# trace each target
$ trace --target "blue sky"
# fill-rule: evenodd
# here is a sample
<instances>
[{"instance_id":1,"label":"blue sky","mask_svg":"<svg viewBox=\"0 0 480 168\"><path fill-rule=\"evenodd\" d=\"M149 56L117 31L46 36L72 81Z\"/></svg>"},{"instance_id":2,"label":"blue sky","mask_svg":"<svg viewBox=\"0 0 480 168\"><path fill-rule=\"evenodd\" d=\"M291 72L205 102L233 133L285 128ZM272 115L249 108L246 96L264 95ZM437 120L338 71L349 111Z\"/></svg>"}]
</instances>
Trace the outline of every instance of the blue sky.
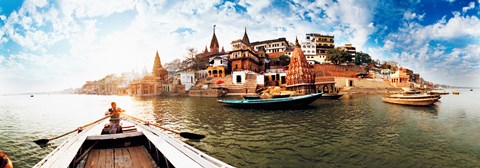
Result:
<instances>
[{"instance_id":1,"label":"blue sky","mask_svg":"<svg viewBox=\"0 0 480 168\"><path fill-rule=\"evenodd\" d=\"M185 58L186 48L193 47L201 51L209 43L212 33L212 26L217 24L216 31L220 45L229 50L231 41L241 38L245 26L251 41L265 40L283 37L292 42L297 35L301 42L307 33L318 33L334 35L336 46L352 43L360 51L369 53L373 58L385 61L396 61L402 66L413 70L429 81L453 85L480 87L480 0L408 0L404 1L388 0L384 1L352 0L289 1L283 0L240 0L184 1L162 0L155 1L145 0L113 0L57 1L35 0L20 1L0 0L0 75L0 93L11 93L59 90L72 87L80 87L85 81L98 79L108 74L150 69L157 49L163 63Z\"/></svg>"}]
</instances>

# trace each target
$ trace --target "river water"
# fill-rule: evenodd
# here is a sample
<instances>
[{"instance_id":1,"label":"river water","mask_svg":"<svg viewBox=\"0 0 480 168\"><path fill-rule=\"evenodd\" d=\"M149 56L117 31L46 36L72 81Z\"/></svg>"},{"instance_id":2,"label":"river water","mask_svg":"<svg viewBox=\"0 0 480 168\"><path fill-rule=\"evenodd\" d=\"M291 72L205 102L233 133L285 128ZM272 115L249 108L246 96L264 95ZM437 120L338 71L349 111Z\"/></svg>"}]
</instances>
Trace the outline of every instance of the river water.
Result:
<instances>
[{"instance_id":1,"label":"river water","mask_svg":"<svg viewBox=\"0 0 480 168\"><path fill-rule=\"evenodd\" d=\"M60 95L36 95L32 98L28 95L0 96L0 150L5 151L12 157L15 167L32 167L68 137L52 141L47 147L42 148L31 142L37 139L53 137L102 117L111 101L115 101L129 114L157 122L176 130L193 132L208 135L205 139L198 142L183 140L187 143L212 156L237 167L475 167L480 165L480 111L477 106L480 99L479 91L460 90L461 95L445 95L432 107L415 107L387 104L381 101L382 95L346 95L339 100L317 100L308 107L300 109L263 110L236 109L223 106L217 103L215 98L172 97L136 98L124 96Z\"/></svg>"}]
</instances>

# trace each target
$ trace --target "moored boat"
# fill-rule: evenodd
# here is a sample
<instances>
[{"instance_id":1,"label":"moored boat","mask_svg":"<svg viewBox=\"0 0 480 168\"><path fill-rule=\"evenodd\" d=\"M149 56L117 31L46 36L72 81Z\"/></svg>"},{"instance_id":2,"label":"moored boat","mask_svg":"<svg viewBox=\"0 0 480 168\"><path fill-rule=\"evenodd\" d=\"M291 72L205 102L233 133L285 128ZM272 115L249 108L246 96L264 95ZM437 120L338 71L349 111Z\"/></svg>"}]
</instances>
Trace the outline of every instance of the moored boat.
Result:
<instances>
[{"instance_id":1,"label":"moored boat","mask_svg":"<svg viewBox=\"0 0 480 168\"><path fill-rule=\"evenodd\" d=\"M230 107L247 108L267 108L265 109L277 108L294 107L303 106L307 105L318 99L324 93L316 93L314 94L293 97L279 98L262 99L242 100L218 100L218 102Z\"/></svg>"},{"instance_id":2,"label":"moored boat","mask_svg":"<svg viewBox=\"0 0 480 168\"><path fill-rule=\"evenodd\" d=\"M459 91L453 91L452 94L457 95L461 94L460 93Z\"/></svg>"},{"instance_id":3,"label":"moored boat","mask_svg":"<svg viewBox=\"0 0 480 168\"><path fill-rule=\"evenodd\" d=\"M416 98L412 99L400 98L395 98L385 97L383 98L382 98L384 102L396 104L406 105L419 106L427 106L431 105L437 101L439 99L433 98Z\"/></svg>"},{"instance_id":4,"label":"moored boat","mask_svg":"<svg viewBox=\"0 0 480 168\"><path fill-rule=\"evenodd\" d=\"M343 96L343 94L333 93L326 93L328 94L324 94L320 97L318 98L321 99L338 99Z\"/></svg>"},{"instance_id":5,"label":"moored boat","mask_svg":"<svg viewBox=\"0 0 480 168\"><path fill-rule=\"evenodd\" d=\"M123 125L123 129L122 133L114 134L104 134L104 125L108 123L108 117L85 128L81 132L74 135L60 145L48 155L33 167L134 167L233 167L200 151L179 140L172 137L152 124L147 124L137 119L123 117L121 121ZM169 130L166 127L161 129Z\"/></svg>"},{"instance_id":6,"label":"moored boat","mask_svg":"<svg viewBox=\"0 0 480 168\"><path fill-rule=\"evenodd\" d=\"M432 90L428 92L429 94L444 95L448 94L450 93L443 89L435 89L437 90Z\"/></svg>"},{"instance_id":7,"label":"moored boat","mask_svg":"<svg viewBox=\"0 0 480 168\"><path fill-rule=\"evenodd\" d=\"M408 95L402 94L390 94L392 95L388 95L385 97L391 98L408 99L419 99L432 98L436 98L437 100L441 98L441 96L439 95L433 94L435 95L423 94L406 94Z\"/></svg>"}]
</instances>

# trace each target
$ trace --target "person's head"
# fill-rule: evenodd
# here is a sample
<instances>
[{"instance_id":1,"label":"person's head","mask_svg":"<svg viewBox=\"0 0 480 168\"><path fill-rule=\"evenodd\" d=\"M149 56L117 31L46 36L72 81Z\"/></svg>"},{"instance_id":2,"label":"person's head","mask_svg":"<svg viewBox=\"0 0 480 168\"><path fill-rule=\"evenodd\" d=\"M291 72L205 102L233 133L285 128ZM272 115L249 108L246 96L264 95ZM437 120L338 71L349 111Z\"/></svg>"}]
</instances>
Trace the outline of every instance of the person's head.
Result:
<instances>
[{"instance_id":1,"label":"person's head","mask_svg":"<svg viewBox=\"0 0 480 168\"><path fill-rule=\"evenodd\" d=\"M111 105L111 107L115 109L116 107L116 102L112 102Z\"/></svg>"},{"instance_id":2,"label":"person's head","mask_svg":"<svg viewBox=\"0 0 480 168\"><path fill-rule=\"evenodd\" d=\"M6 153L2 152L0 152L0 168L13 168L13 165L10 159Z\"/></svg>"}]
</instances>

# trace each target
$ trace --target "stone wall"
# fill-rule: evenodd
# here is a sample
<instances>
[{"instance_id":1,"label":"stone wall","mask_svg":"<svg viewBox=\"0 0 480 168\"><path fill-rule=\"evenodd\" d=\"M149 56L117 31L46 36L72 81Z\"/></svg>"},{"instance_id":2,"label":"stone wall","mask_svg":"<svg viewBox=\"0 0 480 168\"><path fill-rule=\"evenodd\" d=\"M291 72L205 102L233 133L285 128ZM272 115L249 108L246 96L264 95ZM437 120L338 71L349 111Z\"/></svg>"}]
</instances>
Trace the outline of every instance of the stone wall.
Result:
<instances>
[{"instance_id":1,"label":"stone wall","mask_svg":"<svg viewBox=\"0 0 480 168\"><path fill-rule=\"evenodd\" d=\"M317 77L320 76L342 77L355 77L356 74L362 73L364 72L364 68L359 66L353 65L342 65L324 64L315 64L313 68L313 71Z\"/></svg>"}]
</instances>

